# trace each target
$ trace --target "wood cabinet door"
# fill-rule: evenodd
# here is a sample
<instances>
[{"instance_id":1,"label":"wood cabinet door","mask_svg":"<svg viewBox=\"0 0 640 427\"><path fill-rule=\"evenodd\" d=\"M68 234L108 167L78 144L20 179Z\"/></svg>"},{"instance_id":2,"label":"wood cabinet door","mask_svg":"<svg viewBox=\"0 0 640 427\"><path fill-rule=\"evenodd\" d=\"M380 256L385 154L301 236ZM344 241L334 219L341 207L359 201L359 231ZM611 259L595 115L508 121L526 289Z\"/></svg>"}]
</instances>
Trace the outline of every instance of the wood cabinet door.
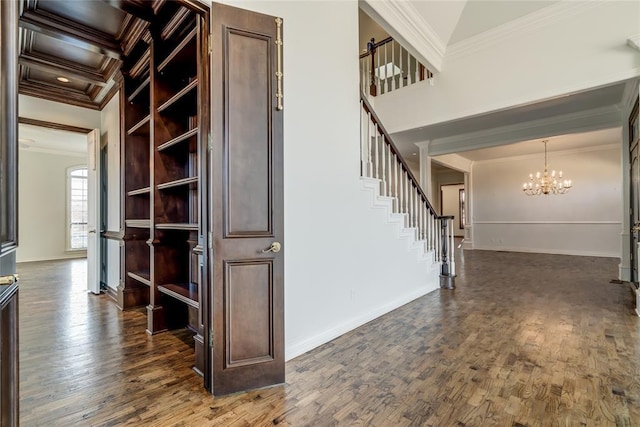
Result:
<instances>
[{"instance_id":1,"label":"wood cabinet door","mask_svg":"<svg viewBox=\"0 0 640 427\"><path fill-rule=\"evenodd\" d=\"M18 3L11 1L0 1L0 276L11 276L16 273L17 225L17 165L18 133L17 120L18 115L17 102L18 67L17 62L17 41ZM0 348L0 426L18 426L18 360L17 337L17 302L12 302L3 310L0 322L2 341Z\"/></svg>"},{"instance_id":2,"label":"wood cabinet door","mask_svg":"<svg viewBox=\"0 0 640 427\"><path fill-rule=\"evenodd\" d=\"M280 244L284 249L283 232L283 114L276 97L279 85L277 74L281 69L281 45L276 43L282 31L282 21L274 17L214 3L212 10L212 100L213 118L212 127L213 145L210 155L210 170L212 182L211 217L213 248L211 318L213 326L212 354L213 394L220 395L284 382L284 258L281 250L265 251Z\"/></svg>"}]
</instances>

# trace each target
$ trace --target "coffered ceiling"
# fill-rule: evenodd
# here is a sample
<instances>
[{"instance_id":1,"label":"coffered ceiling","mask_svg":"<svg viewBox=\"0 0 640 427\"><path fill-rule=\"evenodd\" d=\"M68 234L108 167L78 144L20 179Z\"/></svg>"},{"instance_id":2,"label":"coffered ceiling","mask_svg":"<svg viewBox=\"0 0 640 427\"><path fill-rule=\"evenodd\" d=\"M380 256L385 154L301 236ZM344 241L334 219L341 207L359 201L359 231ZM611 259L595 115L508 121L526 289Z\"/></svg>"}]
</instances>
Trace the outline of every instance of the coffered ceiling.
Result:
<instances>
[{"instance_id":1,"label":"coffered ceiling","mask_svg":"<svg viewBox=\"0 0 640 427\"><path fill-rule=\"evenodd\" d=\"M93 109L101 109L117 90L120 64L131 40L148 32L148 23L145 19L153 14L154 7L158 2L144 2L140 0L86 0L82 1L64 0L21 0L19 23L19 93Z\"/></svg>"}]
</instances>

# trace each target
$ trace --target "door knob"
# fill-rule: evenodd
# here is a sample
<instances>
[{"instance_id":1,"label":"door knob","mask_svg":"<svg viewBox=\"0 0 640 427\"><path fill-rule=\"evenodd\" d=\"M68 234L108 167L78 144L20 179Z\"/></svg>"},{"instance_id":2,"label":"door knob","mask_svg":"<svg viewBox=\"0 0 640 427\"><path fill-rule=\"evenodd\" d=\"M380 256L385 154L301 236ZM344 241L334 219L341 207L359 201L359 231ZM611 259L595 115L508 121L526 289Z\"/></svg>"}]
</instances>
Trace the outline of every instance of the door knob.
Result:
<instances>
[{"instance_id":1,"label":"door knob","mask_svg":"<svg viewBox=\"0 0 640 427\"><path fill-rule=\"evenodd\" d=\"M631 228L631 232L636 232L640 231L640 226L635 226Z\"/></svg>"},{"instance_id":2,"label":"door knob","mask_svg":"<svg viewBox=\"0 0 640 427\"><path fill-rule=\"evenodd\" d=\"M281 249L281 244L278 242L273 242L269 248L265 250L262 250L262 253L266 253L271 252L278 253Z\"/></svg>"}]
</instances>

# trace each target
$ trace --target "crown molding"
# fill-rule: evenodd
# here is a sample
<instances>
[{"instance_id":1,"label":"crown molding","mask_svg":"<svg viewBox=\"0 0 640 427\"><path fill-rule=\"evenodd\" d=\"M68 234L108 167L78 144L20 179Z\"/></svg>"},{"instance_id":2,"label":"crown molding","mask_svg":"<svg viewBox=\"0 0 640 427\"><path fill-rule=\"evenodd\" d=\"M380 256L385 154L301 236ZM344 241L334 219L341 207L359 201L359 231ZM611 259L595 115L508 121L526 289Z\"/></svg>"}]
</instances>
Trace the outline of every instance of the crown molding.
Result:
<instances>
[{"instance_id":1,"label":"crown molding","mask_svg":"<svg viewBox=\"0 0 640 427\"><path fill-rule=\"evenodd\" d=\"M433 72L441 71L443 59L446 51L446 45L431 26L426 22L410 2L402 1L389 1L361 0L360 4L362 9L375 20L383 26L390 33L395 32L394 38L398 40L403 46L414 50L413 54L420 60L430 65L429 70Z\"/></svg>"},{"instance_id":2,"label":"crown molding","mask_svg":"<svg viewBox=\"0 0 640 427\"><path fill-rule=\"evenodd\" d=\"M606 144L595 146L582 147L578 148L564 150L552 151L553 157L573 155L580 153L611 150L615 149L620 150L621 148L621 143L613 143L611 144ZM490 159L473 161L473 165L483 164L500 163L522 160L541 159L541 153L536 153Z\"/></svg>"},{"instance_id":3,"label":"crown molding","mask_svg":"<svg viewBox=\"0 0 640 427\"><path fill-rule=\"evenodd\" d=\"M601 2L598 0L588 0L584 1L561 1L550 5L516 19L503 24L451 45L446 49L446 58L448 59L486 48L503 40L512 38L516 34L521 35L545 28L553 22L562 19L568 18L584 10L595 7Z\"/></svg>"},{"instance_id":4,"label":"crown molding","mask_svg":"<svg viewBox=\"0 0 640 427\"><path fill-rule=\"evenodd\" d=\"M579 133L621 126L622 122L619 106L607 106L594 109L526 122L458 135L431 140L429 146L429 155L433 156L492 147L540 138L549 137L561 134Z\"/></svg>"},{"instance_id":5,"label":"crown molding","mask_svg":"<svg viewBox=\"0 0 640 427\"><path fill-rule=\"evenodd\" d=\"M52 148L47 148L32 146L30 146L26 148L19 147L20 151L23 151L35 153L39 153L55 155L74 157L85 158L87 157L87 152L81 152L64 150L60 150Z\"/></svg>"}]
</instances>

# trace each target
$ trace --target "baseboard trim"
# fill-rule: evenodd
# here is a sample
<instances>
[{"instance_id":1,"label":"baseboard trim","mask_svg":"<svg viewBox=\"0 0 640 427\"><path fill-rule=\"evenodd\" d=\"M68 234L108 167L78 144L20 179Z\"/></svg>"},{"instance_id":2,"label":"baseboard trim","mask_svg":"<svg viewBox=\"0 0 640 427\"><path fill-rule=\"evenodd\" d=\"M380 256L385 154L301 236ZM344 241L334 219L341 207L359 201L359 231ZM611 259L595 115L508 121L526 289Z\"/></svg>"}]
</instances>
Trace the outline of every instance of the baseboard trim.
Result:
<instances>
[{"instance_id":1,"label":"baseboard trim","mask_svg":"<svg viewBox=\"0 0 640 427\"><path fill-rule=\"evenodd\" d=\"M86 258L86 252L82 252L77 254L72 253L68 254L69 255L56 256L52 258L48 257L41 258L19 259L15 262L18 263L38 262L49 261L59 261L73 259L77 259Z\"/></svg>"},{"instance_id":2,"label":"baseboard trim","mask_svg":"<svg viewBox=\"0 0 640 427\"><path fill-rule=\"evenodd\" d=\"M301 342L285 347L285 360L288 361L297 357L311 350L336 338L361 326L408 303L429 293L438 289L437 282L432 285L434 286L422 287L417 290L360 315L316 335L306 339Z\"/></svg>"},{"instance_id":3,"label":"baseboard trim","mask_svg":"<svg viewBox=\"0 0 640 427\"><path fill-rule=\"evenodd\" d=\"M556 249L534 248L513 247L507 246L479 246L474 245L473 249L476 250L502 251L511 252L534 253L563 255L586 256L612 258L620 258L620 253L615 253L591 251L568 250Z\"/></svg>"},{"instance_id":4,"label":"baseboard trim","mask_svg":"<svg viewBox=\"0 0 640 427\"><path fill-rule=\"evenodd\" d=\"M118 295L117 290L107 285L105 292L105 294L113 300L116 304L117 306L118 302Z\"/></svg>"}]
</instances>

